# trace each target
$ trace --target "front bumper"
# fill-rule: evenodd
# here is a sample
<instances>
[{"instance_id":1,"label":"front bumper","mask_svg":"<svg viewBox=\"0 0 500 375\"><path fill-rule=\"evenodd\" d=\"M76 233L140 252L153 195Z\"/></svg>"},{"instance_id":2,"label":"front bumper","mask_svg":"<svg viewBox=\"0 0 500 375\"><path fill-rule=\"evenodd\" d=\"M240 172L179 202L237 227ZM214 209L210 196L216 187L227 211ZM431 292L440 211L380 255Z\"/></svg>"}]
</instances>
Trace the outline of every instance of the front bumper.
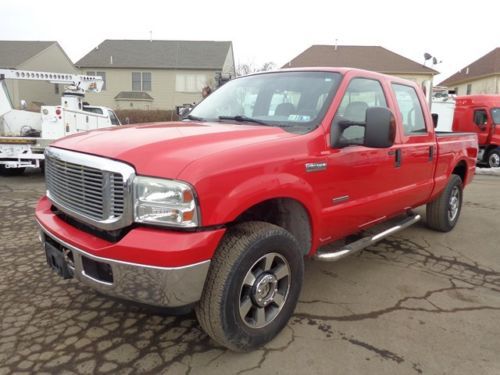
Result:
<instances>
[{"instance_id":1,"label":"front bumper","mask_svg":"<svg viewBox=\"0 0 500 375\"><path fill-rule=\"evenodd\" d=\"M45 197L40 200L36 209L36 218L41 229L41 241L60 251L69 264L70 273L81 282L104 294L149 305L168 307L181 307L197 302L200 298L208 271L211 257L224 233L223 229L205 232L182 233L141 227L133 229L117 243L110 243L73 227L56 216L50 209L50 203ZM193 250L207 258L189 256ZM97 268L106 270L103 275Z\"/></svg>"}]
</instances>

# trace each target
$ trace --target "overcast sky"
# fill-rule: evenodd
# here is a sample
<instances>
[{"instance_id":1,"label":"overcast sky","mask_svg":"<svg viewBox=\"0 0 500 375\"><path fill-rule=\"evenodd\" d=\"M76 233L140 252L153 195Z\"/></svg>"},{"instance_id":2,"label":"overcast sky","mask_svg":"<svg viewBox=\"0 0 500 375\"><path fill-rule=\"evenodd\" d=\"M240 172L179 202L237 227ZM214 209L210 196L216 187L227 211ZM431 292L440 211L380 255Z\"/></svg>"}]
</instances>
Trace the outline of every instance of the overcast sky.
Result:
<instances>
[{"instance_id":1,"label":"overcast sky","mask_svg":"<svg viewBox=\"0 0 500 375\"><path fill-rule=\"evenodd\" d=\"M423 64L423 54L427 52L443 62L433 67L442 73L437 79L437 83L500 45L500 1L453 1L425 0L401 1L320 1L316 0L298 1L261 1L197 0L172 2L143 0L134 2L97 0L75 1L33 0L16 1L3 0L0 9L0 40L57 40L75 62L105 39L148 39L151 31L154 39L209 40L229 40L233 41L236 63L261 64L269 60L281 66L313 44L380 45Z\"/></svg>"}]
</instances>

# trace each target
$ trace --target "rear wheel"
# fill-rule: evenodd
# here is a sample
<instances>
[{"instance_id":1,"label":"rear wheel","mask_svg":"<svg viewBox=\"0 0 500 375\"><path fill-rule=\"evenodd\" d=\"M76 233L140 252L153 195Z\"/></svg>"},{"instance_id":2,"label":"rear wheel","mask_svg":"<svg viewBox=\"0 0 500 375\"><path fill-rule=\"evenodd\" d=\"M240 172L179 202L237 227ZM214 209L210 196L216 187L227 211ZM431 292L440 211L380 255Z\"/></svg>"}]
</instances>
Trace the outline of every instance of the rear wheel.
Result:
<instances>
[{"instance_id":1,"label":"rear wheel","mask_svg":"<svg viewBox=\"0 0 500 375\"><path fill-rule=\"evenodd\" d=\"M488 153L487 162L489 167L491 168L495 168L500 167L500 149L498 148L492 150Z\"/></svg>"},{"instance_id":2,"label":"rear wheel","mask_svg":"<svg viewBox=\"0 0 500 375\"><path fill-rule=\"evenodd\" d=\"M463 184L461 179L459 176L452 174L446 187L440 195L432 202L428 203L426 209L427 225L431 228L438 231L447 232L453 229L457 222L461 212L463 191Z\"/></svg>"},{"instance_id":3,"label":"rear wheel","mask_svg":"<svg viewBox=\"0 0 500 375\"><path fill-rule=\"evenodd\" d=\"M18 176L23 174L25 170L25 168L6 168L5 165L0 165L0 175L5 176Z\"/></svg>"},{"instance_id":4,"label":"rear wheel","mask_svg":"<svg viewBox=\"0 0 500 375\"><path fill-rule=\"evenodd\" d=\"M216 342L236 351L252 350L268 342L282 330L292 315L299 297L303 275L303 258L296 240L289 232L280 227L265 222L246 222L231 228L221 243L213 259L201 299L196 308L196 313L201 326Z\"/></svg>"}]
</instances>

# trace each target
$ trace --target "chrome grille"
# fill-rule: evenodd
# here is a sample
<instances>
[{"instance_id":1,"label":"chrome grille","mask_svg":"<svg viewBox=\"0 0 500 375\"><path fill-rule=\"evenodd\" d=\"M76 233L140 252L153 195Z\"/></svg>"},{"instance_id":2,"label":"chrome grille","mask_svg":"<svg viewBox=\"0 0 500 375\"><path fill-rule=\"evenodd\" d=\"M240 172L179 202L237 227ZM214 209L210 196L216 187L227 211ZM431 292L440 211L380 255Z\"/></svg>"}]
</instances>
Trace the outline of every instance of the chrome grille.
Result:
<instances>
[{"instance_id":1,"label":"chrome grille","mask_svg":"<svg viewBox=\"0 0 500 375\"><path fill-rule=\"evenodd\" d=\"M52 198L66 207L84 214L95 219L100 220L105 219L104 204L104 188L105 184L103 171L51 158L47 158L46 163L46 172L47 188L50 192Z\"/></svg>"},{"instance_id":2,"label":"chrome grille","mask_svg":"<svg viewBox=\"0 0 500 375\"><path fill-rule=\"evenodd\" d=\"M66 213L98 227L105 229L115 229L130 224L132 219L129 214L128 205L128 188L134 175L132 168L125 164L102 158L58 149L52 147L47 149L45 154L47 195L54 205Z\"/></svg>"},{"instance_id":3,"label":"chrome grille","mask_svg":"<svg viewBox=\"0 0 500 375\"><path fill-rule=\"evenodd\" d=\"M117 217L123 214L124 210L124 190L123 177L119 174L113 172L111 179L112 183L111 184L111 197L112 211L113 215Z\"/></svg>"}]
</instances>

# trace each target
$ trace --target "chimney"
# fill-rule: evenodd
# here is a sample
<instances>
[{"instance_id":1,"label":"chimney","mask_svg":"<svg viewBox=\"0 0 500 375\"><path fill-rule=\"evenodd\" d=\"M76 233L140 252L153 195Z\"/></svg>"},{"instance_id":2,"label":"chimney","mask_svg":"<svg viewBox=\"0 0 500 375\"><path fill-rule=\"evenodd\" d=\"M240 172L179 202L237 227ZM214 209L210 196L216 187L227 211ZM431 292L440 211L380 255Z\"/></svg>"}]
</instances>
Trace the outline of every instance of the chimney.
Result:
<instances>
[{"instance_id":1,"label":"chimney","mask_svg":"<svg viewBox=\"0 0 500 375\"><path fill-rule=\"evenodd\" d=\"M149 33L150 33L150 42L154 41L153 40L153 33L151 29Z\"/></svg>"},{"instance_id":2,"label":"chimney","mask_svg":"<svg viewBox=\"0 0 500 375\"><path fill-rule=\"evenodd\" d=\"M111 54L110 59L110 65L114 64L113 63L113 57Z\"/></svg>"},{"instance_id":3,"label":"chimney","mask_svg":"<svg viewBox=\"0 0 500 375\"><path fill-rule=\"evenodd\" d=\"M464 74L468 75L469 73L469 67L466 68L466 73Z\"/></svg>"}]
</instances>

